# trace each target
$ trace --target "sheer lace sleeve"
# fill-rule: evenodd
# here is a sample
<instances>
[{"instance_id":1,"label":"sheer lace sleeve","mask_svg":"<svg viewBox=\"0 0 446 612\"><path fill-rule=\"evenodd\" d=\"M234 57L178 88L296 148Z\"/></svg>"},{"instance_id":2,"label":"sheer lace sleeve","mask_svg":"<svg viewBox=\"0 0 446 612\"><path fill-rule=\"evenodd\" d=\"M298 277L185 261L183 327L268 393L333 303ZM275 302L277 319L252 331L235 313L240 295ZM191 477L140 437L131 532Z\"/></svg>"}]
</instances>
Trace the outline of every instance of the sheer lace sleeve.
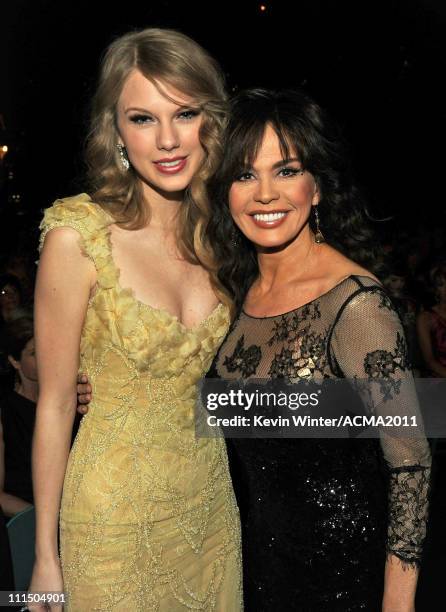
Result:
<instances>
[{"instance_id":1,"label":"sheer lace sleeve","mask_svg":"<svg viewBox=\"0 0 446 612\"><path fill-rule=\"evenodd\" d=\"M420 424L421 419L415 387L408 359L407 348L400 320L389 298L379 286L358 289L342 306L333 329L330 345L330 353L335 367L347 378L367 379L374 382L367 400L369 409L376 414L415 416ZM388 427L380 429L380 440L384 456L390 472L389 497L388 553L394 554L406 565L415 566L419 564L426 532L431 459L429 446L425 437L410 435L407 428Z\"/></svg>"}]
</instances>

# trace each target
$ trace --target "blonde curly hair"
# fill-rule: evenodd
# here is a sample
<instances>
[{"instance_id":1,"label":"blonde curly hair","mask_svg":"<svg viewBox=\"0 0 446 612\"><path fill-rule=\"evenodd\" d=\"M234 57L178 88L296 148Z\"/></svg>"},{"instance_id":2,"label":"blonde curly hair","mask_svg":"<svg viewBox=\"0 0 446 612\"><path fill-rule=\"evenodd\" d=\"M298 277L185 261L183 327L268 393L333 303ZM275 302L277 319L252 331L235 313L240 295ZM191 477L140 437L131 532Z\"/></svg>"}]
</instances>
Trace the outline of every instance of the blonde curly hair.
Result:
<instances>
[{"instance_id":1,"label":"blonde curly hair","mask_svg":"<svg viewBox=\"0 0 446 612\"><path fill-rule=\"evenodd\" d=\"M86 146L86 156L91 199L111 213L116 222L129 229L142 228L150 219L150 213L144 200L141 182L133 171L124 172L121 167L118 149L119 136L117 128L117 103L127 78L132 71L137 69L152 82L160 80L192 98L203 114L199 136L205 155L202 163L185 192L184 200L178 214L177 235L179 249L183 256L192 263L199 263L211 270L214 266L214 257L212 249L205 237L204 230L210 215L210 204L207 192L207 181L214 173L222 157L222 136L226 121L226 104L227 100L223 75L216 61L197 43L184 34L170 29L150 28L123 35L112 43L107 49L102 62L98 87L93 100L90 128ZM222 297L221 287L214 287L218 295Z\"/></svg>"}]
</instances>

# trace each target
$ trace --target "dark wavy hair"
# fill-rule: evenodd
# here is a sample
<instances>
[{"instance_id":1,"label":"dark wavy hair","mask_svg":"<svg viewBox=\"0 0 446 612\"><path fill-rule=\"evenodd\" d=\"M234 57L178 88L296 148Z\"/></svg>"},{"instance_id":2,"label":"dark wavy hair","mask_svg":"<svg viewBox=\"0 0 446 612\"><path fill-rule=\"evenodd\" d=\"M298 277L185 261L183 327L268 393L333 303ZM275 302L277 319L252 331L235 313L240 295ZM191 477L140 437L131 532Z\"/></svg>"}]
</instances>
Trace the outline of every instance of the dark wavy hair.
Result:
<instances>
[{"instance_id":1,"label":"dark wavy hair","mask_svg":"<svg viewBox=\"0 0 446 612\"><path fill-rule=\"evenodd\" d=\"M376 270L372 245L372 234L367 212L359 192L352 179L350 160L345 143L338 128L308 95L298 90L273 91L261 89L249 89L236 94L231 101L229 121L225 137L223 162L210 184L213 207L211 217L207 227L207 236L217 256L218 266L215 270L215 285L219 280L235 304L236 309L241 307L246 293L258 274L257 254L255 248L241 233L232 221L228 205L229 188L240 173L252 164L261 146L265 127L271 125L278 137L283 158L287 159L297 154L303 168L312 174L318 186L320 197L318 208L322 233L329 244L362 265ZM314 231L314 221L311 217L310 225Z\"/></svg>"}]
</instances>

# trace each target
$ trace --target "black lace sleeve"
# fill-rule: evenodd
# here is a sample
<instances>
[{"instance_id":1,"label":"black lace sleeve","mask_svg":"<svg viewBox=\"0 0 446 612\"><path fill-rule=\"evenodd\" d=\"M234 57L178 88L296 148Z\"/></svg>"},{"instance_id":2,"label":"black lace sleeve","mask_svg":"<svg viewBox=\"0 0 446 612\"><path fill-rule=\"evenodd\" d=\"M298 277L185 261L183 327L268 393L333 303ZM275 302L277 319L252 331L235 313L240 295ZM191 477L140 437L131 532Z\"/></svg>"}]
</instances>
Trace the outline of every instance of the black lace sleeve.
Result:
<instances>
[{"instance_id":1,"label":"black lace sleeve","mask_svg":"<svg viewBox=\"0 0 446 612\"><path fill-rule=\"evenodd\" d=\"M345 377L374 381L367 398L368 408L377 415L415 416L418 424L422 422L414 383L408 360L407 348L401 323L391 301L379 286L361 289L344 303L333 330L330 346L332 358ZM429 445L425 437L420 437L420 432L411 436L407 428L386 427L380 429L380 440L384 456L390 472L389 497L388 553L398 556L405 567L419 565L426 532L431 459Z\"/></svg>"}]
</instances>

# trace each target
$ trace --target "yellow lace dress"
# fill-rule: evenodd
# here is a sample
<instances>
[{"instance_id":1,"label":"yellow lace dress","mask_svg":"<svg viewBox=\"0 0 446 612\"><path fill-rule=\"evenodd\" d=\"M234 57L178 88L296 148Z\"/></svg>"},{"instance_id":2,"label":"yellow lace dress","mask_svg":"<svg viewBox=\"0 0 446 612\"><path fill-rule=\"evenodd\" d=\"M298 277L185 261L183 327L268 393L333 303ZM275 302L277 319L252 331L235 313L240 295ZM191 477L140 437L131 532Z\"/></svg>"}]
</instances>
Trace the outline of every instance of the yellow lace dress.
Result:
<instances>
[{"instance_id":1,"label":"yellow lace dress","mask_svg":"<svg viewBox=\"0 0 446 612\"><path fill-rule=\"evenodd\" d=\"M88 414L84 417L69 457L64 484L60 516L60 539L64 586L70 601L65 609L71 612L109 611L150 611L171 612L189 610L229 612L242 610L241 563L239 516L230 478L224 440L195 438L194 405L197 381L204 375L227 331L229 320L227 308L220 304L207 319L192 329L186 327L168 312L139 302L130 290L120 287L118 270L113 262L109 227L113 220L86 195L59 200L46 211L41 226L41 246L47 232L55 227L68 226L79 231L82 251L95 263L98 281L95 294L90 300L82 333L80 351L80 371L88 372L93 388L93 397Z\"/></svg>"}]
</instances>

